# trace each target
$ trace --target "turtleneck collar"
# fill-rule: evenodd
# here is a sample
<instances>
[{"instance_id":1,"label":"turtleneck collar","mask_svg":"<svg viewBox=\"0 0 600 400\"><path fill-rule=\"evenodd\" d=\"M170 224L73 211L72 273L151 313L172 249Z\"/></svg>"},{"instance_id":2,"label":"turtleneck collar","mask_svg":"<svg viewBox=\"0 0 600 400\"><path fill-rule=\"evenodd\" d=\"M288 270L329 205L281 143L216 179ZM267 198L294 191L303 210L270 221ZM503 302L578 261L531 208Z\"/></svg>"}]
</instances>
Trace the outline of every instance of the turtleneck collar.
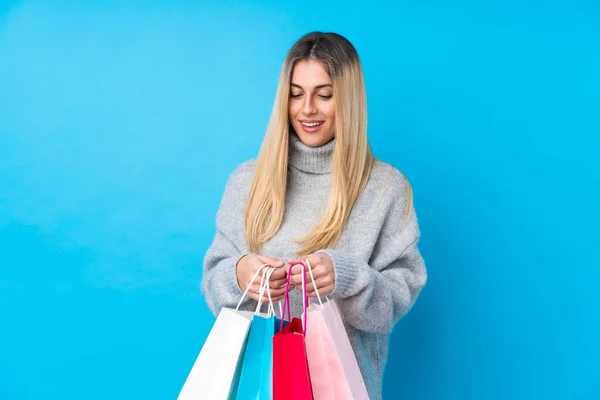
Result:
<instances>
[{"instance_id":1,"label":"turtleneck collar","mask_svg":"<svg viewBox=\"0 0 600 400\"><path fill-rule=\"evenodd\" d=\"M318 147L312 147L305 145L294 131L290 128L289 139L289 164L294 167L304 172L316 174L329 174L331 171L331 164L333 156L333 152L335 147L335 138L325 144Z\"/></svg>"}]
</instances>

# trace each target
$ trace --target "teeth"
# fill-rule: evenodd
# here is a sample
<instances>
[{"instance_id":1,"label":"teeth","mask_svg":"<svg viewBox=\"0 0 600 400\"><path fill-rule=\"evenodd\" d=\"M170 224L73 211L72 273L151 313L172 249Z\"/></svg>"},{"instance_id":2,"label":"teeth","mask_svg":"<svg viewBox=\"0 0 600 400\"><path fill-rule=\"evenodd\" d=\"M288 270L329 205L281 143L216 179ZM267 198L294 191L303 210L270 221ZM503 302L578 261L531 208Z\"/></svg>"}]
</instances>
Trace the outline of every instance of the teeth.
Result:
<instances>
[{"instance_id":1,"label":"teeth","mask_svg":"<svg viewBox=\"0 0 600 400\"><path fill-rule=\"evenodd\" d=\"M309 127L314 127L322 124L324 122L320 122L308 123L302 122L303 125Z\"/></svg>"}]
</instances>

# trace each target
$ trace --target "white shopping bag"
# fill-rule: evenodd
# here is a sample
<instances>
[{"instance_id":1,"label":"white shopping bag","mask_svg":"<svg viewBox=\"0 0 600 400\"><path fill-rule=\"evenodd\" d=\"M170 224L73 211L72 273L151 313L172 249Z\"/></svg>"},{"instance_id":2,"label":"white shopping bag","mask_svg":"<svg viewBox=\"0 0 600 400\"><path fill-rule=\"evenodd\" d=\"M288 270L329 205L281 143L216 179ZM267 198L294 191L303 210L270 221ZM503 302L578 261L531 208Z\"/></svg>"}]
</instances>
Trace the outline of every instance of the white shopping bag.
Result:
<instances>
[{"instance_id":1,"label":"white shopping bag","mask_svg":"<svg viewBox=\"0 0 600 400\"><path fill-rule=\"evenodd\" d=\"M194 400L203 399L226 400L236 395L240 372L246 340L252 319L255 314L255 311L241 311L239 308L252 283L250 283L236 309L222 308L178 396L178 400ZM252 280L253 282L258 275L267 265L257 271Z\"/></svg>"}]
</instances>

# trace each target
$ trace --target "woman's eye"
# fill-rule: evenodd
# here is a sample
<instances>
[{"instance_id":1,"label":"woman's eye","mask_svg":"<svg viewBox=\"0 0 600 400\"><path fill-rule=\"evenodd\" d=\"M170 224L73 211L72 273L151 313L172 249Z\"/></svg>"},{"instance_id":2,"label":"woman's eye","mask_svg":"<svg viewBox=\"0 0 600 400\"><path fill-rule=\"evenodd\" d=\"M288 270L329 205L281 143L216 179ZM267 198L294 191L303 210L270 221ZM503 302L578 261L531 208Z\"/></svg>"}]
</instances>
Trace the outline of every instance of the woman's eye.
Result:
<instances>
[{"instance_id":1,"label":"woman's eye","mask_svg":"<svg viewBox=\"0 0 600 400\"><path fill-rule=\"evenodd\" d=\"M300 98L302 95L302 93L295 93L297 94L292 93L289 95L293 98Z\"/></svg>"},{"instance_id":2,"label":"woman's eye","mask_svg":"<svg viewBox=\"0 0 600 400\"><path fill-rule=\"evenodd\" d=\"M332 98L334 96L332 95L319 95L320 98L324 100L328 100Z\"/></svg>"}]
</instances>

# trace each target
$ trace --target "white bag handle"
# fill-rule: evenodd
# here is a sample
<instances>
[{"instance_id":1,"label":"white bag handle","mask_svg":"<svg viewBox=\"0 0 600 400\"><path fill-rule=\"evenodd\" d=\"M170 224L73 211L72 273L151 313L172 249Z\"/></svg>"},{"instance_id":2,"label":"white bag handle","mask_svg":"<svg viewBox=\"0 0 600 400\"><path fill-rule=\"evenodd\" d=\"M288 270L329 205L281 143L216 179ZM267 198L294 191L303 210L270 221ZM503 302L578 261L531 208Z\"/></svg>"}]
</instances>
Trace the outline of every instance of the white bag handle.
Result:
<instances>
[{"instance_id":1,"label":"white bag handle","mask_svg":"<svg viewBox=\"0 0 600 400\"><path fill-rule=\"evenodd\" d=\"M260 307L262 304L262 297L264 294L264 286L265 274L264 271L261 275L261 280L259 286L258 298L261 299L257 302L257 306L255 310L255 315L258 315ZM267 274L269 270L269 267L267 267Z\"/></svg>"},{"instance_id":2,"label":"white bag handle","mask_svg":"<svg viewBox=\"0 0 600 400\"><path fill-rule=\"evenodd\" d=\"M275 308L272 300L269 283L271 276L278 269L273 267L269 267L265 275L264 273L261 282L261 290L259 293L259 297L261 301L258 302L257 307L255 311L255 315L259 315L262 304L262 300L265 291L266 290L269 303L267 314L267 318L274 316L276 317ZM283 315L281 300L279 303L280 315Z\"/></svg>"},{"instance_id":3,"label":"white bag handle","mask_svg":"<svg viewBox=\"0 0 600 400\"><path fill-rule=\"evenodd\" d=\"M246 289L245 290L236 308L236 311L239 311L239 309L249 290L252 285L261 271L266 267L270 267L269 264L264 264L257 270Z\"/></svg>"},{"instance_id":4,"label":"white bag handle","mask_svg":"<svg viewBox=\"0 0 600 400\"><path fill-rule=\"evenodd\" d=\"M260 286L259 297L260 300L257 302L257 306L255 310L255 315L259 315L262 304L263 304L262 299L264 295L266 290L268 298L269 304L267 314L269 317L273 313L274 315L274 309L270 292L270 288L269 283L271 276L275 270L273 267L269 267L266 272L262 274L261 282Z\"/></svg>"},{"instance_id":5,"label":"white bag handle","mask_svg":"<svg viewBox=\"0 0 600 400\"><path fill-rule=\"evenodd\" d=\"M316 294L321 307L323 307L323 304L317 288L310 263L310 262L307 258L304 262L306 265L310 275L311 279L312 282L315 289ZM326 300L329 301L328 297L325 295Z\"/></svg>"}]
</instances>

